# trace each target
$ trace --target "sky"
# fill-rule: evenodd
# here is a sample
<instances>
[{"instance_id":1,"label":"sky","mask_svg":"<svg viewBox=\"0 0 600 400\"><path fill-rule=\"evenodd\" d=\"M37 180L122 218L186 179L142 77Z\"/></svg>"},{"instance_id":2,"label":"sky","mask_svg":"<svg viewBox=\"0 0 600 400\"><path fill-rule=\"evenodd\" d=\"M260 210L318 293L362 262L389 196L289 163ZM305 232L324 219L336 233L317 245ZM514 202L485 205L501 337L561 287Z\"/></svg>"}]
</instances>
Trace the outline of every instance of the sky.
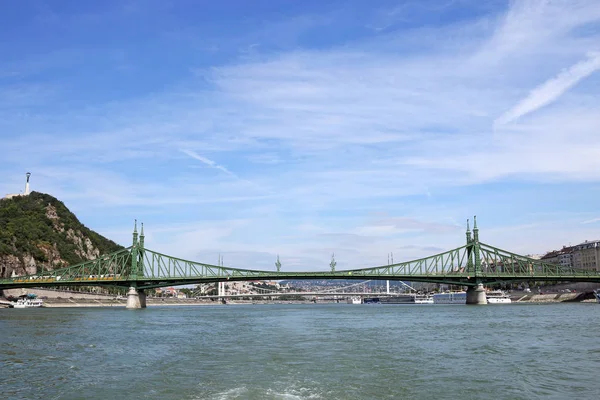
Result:
<instances>
[{"instance_id":1,"label":"sky","mask_svg":"<svg viewBox=\"0 0 600 400\"><path fill-rule=\"evenodd\" d=\"M227 267L273 270L279 254L283 271L327 270L334 252L338 270L385 265L391 252L395 262L408 261L464 245L466 220L477 214L481 242L522 254L539 254L571 244L600 239L600 3L596 0L519 1L439 0L434 1L290 0L219 1L109 0L100 2L26 0L0 3L0 195L24 191L25 172L31 172L31 188L60 198L86 226L126 246L130 244L134 219L144 223L147 248L182 258L216 265L220 253Z\"/></svg>"}]
</instances>

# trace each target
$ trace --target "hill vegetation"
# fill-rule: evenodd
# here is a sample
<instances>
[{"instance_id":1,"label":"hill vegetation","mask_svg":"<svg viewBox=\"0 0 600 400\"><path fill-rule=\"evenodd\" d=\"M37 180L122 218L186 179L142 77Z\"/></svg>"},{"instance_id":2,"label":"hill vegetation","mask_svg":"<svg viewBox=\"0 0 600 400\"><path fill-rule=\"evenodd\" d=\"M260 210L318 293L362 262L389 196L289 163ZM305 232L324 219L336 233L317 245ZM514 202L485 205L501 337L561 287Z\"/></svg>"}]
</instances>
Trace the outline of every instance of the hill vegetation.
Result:
<instances>
[{"instance_id":1,"label":"hill vegetation","mask_svg":"<svg viewBox=\"0 0 600 400\"><path fill-rule=\"evenodd\" d=\"M0 265L5 265L2 269L2 276L8 276L15 268L18 273L35 273L37 268L42 265L46 268L53 269L75 264L95 258L102 254L113 252L122 249L123 247L84 226L77 218L62 202L50 195L37 192L33 192L27 196L20 196L0 200Z\"/></svg>"}]
</instances>

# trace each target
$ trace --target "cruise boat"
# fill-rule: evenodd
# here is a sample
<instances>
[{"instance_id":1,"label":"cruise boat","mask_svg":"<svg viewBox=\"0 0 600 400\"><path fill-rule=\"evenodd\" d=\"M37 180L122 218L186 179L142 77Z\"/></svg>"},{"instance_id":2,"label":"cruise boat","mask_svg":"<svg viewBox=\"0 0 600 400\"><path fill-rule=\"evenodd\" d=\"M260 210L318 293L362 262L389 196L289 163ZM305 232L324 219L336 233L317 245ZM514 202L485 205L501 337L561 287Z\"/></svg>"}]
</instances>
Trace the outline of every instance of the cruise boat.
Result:
<instances>
[{"instance_id":1,"label":"cruise boat","mask_svg":"<svg viewBox=\"0 0 600 400\"><path fill-rule=\"evenodd\" d=\"M408 294L404 295L399 295L383 297L380 297L379 302L382 304L433 304L433 300L432 296L424 294Z\"/></svg>"},{"instance_id":2,"label":"cruise boat","mask_svg":"<svg viewBox=\"0 0 600 400\"><path fill-rule=\"evenodd\" d=\"M486 297L488 304L508 304L512 302L509 295L504 292L505 291L499 290L495 290L493 291L489 291L486 293Z\"/></svg>"},{"instance_id":3,"label":"cruise boat","mask_svg":"<svg viewBox=\"0 0 600 400\"><path fill-rule=\"evenodd\" d=\"M378 297L365 297L363 300L363 304L380 304L380 298Z\"/></svg>"},{"instance_id":4,"label":"cruise boat","mask_svg":"<svg viewBox=\"0 0 600 400\"><path fill-rule=\"evenodd\" d=\"M461 291L459 292L455 292L435 293L433 296L433 304L466 304L466 291Z\"/></svg>"},{"instance_id":5,"label":"cruise boat","mask_svg":"<svg viewBox=\"0 0 600 400\"><path fill-rule=\"evenodd\" d=\"M361 297L357 296L352 296L347 299L347 303L350 304L362 304L362 300Z\"/></svg>"},{"instance_id":6,"label":"cruise boat","mask_svg":"<svg viewBox=\"0 0 600 400\"><path fill-rule=\"evenodd\" d=\"M17 300L17 301L13 306L13 308L36 308L43 307L43 301L39 299L26 298L22 298Z\"/></svg>"},{"instance_id":7,"label":"cruise boat","mask_svg":"<svg viewBox=\"0 0 600 400\"><path fill-rule=\"evenodd\" d=\"M414 304L414 295L409 294L405 294L403 295L401 294L399 295L381 296L378 301L382 304Z\"/></svg>"},{"instance_id":8,"label":"cruise boat","mask_svg":"<svg viewBox=\"0 0 600 400\"><path fill-rule=\"evenodd\" d=\"M414 302L415 300L415 304L434 304L434 301L432 296L427 294L422 294L424 295L417 294L419 295L415 295Z\"/></svg>"}]
</instances>

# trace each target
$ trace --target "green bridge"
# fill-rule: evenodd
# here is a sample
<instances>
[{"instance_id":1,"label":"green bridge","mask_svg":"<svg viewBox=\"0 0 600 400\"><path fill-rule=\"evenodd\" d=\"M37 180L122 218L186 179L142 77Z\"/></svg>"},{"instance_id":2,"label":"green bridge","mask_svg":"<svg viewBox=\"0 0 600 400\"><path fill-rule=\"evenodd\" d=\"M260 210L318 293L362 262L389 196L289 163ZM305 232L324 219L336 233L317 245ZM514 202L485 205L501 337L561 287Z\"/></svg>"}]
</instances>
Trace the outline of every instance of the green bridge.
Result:
<instances>
[{"instance_id":1,"label":"green bridge","mask_svg":"<svg viewBox=\"0 0 600 400\"><path fill-rule=\"evenodd\" d=\"M116 286L128 288L127 308L144 308L146 304L145 290L161 287L227 281L302 279L327 279L394 280L435 283L467 286L467 304L486 304L484 286L509 282L542 281L600 282L600 271L578 269L547 263L499 249L479 241L479 231L475 220L472 234L467 221L466 244L446 252L411 261L367 268L343 270L335 270L335 263L331 262L331 271L288 272L240 269L189 261L159 253L145 248L143 226L138 238L137 223L134 229L132 246L114 253L103 255L94 260L55 270L43 270L33 275L20 276L0 279L0 290L16 288L72 286Z\"/></svg>"}]
</instances>

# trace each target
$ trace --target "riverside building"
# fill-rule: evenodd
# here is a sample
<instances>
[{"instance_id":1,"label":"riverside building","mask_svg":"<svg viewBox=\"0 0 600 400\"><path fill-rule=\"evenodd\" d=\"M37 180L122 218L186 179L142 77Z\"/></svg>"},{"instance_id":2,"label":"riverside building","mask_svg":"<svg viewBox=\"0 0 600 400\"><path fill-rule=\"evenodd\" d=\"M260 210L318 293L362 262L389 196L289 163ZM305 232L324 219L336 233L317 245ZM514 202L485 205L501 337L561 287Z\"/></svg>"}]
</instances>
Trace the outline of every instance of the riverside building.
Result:
<instances>
[{"instance_id":1,"label":"riverside building","mask_svg":"<svg viewBox=\"0 0 600 400\"><path fill-rule=\"evenodd\" d=\"M585 269L589 270L600 271L600 240L590 241L586 241L574 246L564 247L560 250L551 251L540 258L545 262L555 264L565 267L571 267L579 269Z\"/></svg>"},{"instance_id":2,"label":"riverside building","mask_svg":"<svg viewBox=\"0 0 600 400\"><path fill-rule=\"evenodd\" d=\"M590 241L586 241L577 245L573 246L573 266L577 268L600 271L600 240Z\"/></svg>"}]
</instances>

